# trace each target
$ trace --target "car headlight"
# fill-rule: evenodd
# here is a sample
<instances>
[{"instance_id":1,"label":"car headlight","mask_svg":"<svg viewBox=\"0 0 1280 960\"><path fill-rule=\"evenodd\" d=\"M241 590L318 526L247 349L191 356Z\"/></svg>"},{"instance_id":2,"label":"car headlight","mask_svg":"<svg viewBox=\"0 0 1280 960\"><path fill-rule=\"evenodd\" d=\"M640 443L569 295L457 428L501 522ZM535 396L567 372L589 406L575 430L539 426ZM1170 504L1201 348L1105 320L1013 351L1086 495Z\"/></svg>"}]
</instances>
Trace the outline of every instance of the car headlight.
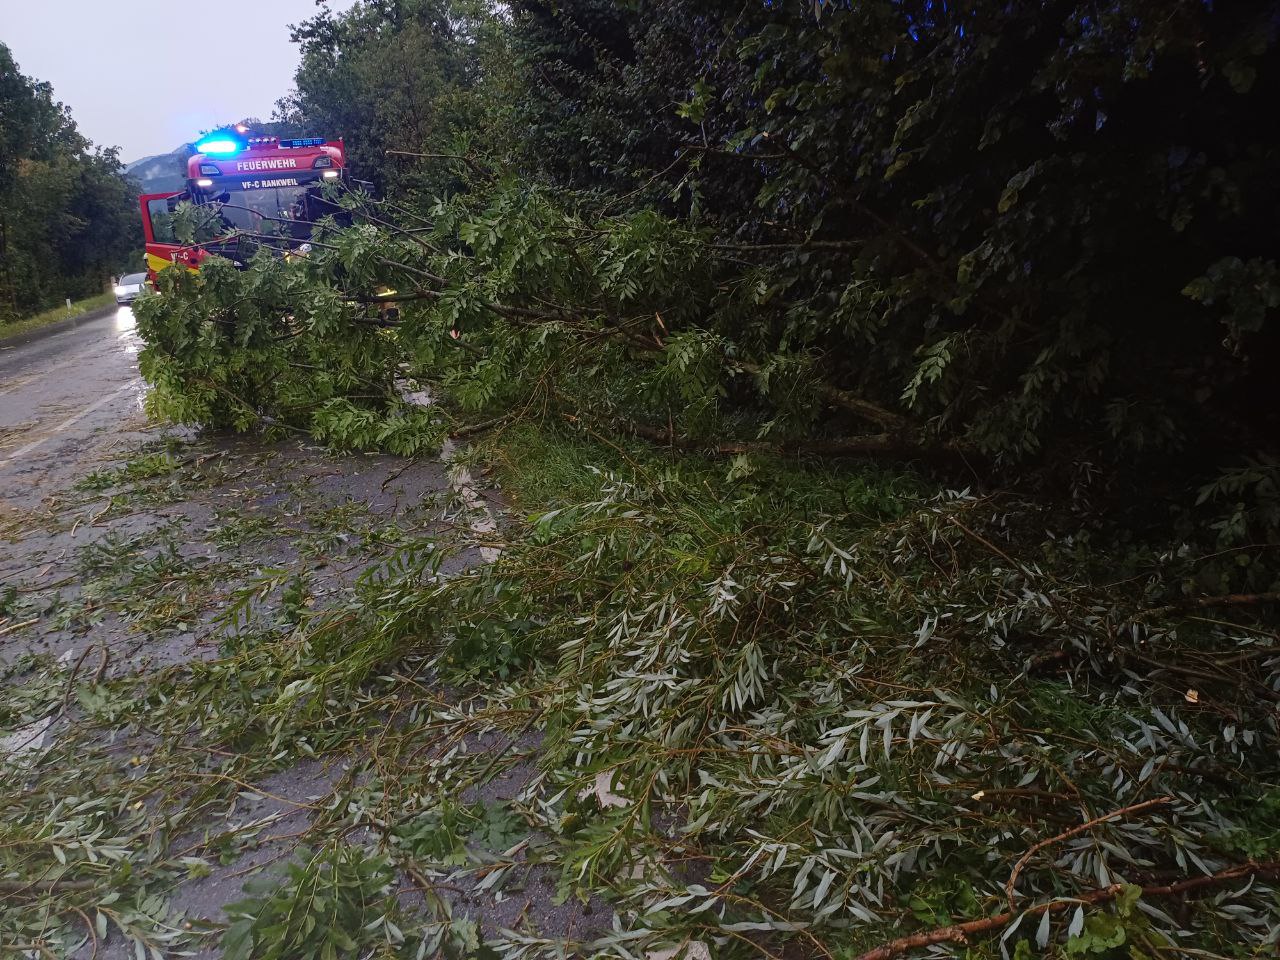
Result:
<instances>
[{"instance_id":1,"label":"car headlight","mask_svg":"<svg viewBox=\"0 0 1280 960\"><path fill-rule=\"evenodd\" d=\"M118 285L114 287L114 291L116 296L121 296L125 295L128 291L123 287Z\"/></svg>"}]
</instances>

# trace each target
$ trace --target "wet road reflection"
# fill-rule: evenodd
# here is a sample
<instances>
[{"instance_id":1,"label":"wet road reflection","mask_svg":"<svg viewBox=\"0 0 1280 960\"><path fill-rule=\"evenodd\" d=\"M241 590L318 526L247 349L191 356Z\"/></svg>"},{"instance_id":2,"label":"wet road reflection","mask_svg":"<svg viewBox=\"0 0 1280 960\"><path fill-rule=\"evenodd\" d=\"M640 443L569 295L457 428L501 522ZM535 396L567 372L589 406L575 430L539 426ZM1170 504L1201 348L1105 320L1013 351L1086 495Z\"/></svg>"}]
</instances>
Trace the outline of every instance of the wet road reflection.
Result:
<instances>
[{"instance_id":1,"label":"wet road reflection","mask_svg":"<svg viewBox=\"0 0 1280 960\"><path fill-rule=\"evenodd\" d=\"M0 352L0 476L8 481L0 500L11 502L37 500L41 489L56 474L69 469L96 444L110 440L139 418L139 401L144 391L137 367L138 340L132 308L125 306L104 313L64 331L5 346Z\"/></svg>"}]
</instances>

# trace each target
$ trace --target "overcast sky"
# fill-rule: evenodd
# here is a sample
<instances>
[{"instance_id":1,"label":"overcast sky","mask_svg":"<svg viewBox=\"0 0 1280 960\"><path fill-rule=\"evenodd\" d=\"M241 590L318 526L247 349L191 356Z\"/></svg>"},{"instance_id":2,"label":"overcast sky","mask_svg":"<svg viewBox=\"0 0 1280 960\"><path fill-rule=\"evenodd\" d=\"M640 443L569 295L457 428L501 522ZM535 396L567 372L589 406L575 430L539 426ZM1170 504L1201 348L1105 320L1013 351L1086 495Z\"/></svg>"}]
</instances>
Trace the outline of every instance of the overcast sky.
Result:
<instances>
[{"instance_id":1,"label":"overcast sky","mask_svg":"<svg viewBox=\"0 0 1280 960\"><path fill-rule=\"evenodd\" d=\"M182 0L0 0L0 41L9 46L23 74L52 83L56 98L69 105L81 132L99 145L119 145L124 162L174 149L203 130L247 116L270 117L276 101L290 90L298 56L289 39L289 26L315 14L317 0L215 0L205 3ZM204 31L212 63L193 63L187 38ZM348 9L355 0L325 0L332 10Z\"/></svg>"}]
</instances>

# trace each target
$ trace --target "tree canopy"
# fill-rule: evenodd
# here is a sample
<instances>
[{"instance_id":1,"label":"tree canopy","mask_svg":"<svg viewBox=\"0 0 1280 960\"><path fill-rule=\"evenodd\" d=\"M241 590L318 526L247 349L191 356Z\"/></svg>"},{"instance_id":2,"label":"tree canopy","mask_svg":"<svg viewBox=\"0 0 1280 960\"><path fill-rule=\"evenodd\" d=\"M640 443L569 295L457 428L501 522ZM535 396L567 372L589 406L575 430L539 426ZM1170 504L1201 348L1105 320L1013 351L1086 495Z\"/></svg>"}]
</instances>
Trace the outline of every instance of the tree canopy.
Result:
<instances>
[{"instance_id":1,"label":"tree canopy","mask_svg":"<svg viewBox=\"0 0 1280 960\"><path fill-rule=\"evenodd\" d=\"M68 297L77 298L100 292L109 275L122 271L142 244L135 189L125 178L115 149L96 148L78 132L67 107L54 99L51 86L23 75L7 47L0 43L0 318L21 316Z\"/></svg>"},{"instance_id":2,"label":"tree canopy","mask_svg":"<svg viewBox=\"0 0 1280 960\"><path fill-rule=\"evenodd\" d=\"M484 123L475 91L484 81L483 59L490 68L499 61L492 48L502 38L484 3L452 0L373 0L338 15L326 9L292 30L301 55L294 92L280 102L279 117L301 131L344 137L349 161L358 174L381 190L398 190L414 184L429 191L457 186L447 175L441 181L438 164L426 165L388 155L386 151L439 152Z\"/></svg>"}]
</instances>

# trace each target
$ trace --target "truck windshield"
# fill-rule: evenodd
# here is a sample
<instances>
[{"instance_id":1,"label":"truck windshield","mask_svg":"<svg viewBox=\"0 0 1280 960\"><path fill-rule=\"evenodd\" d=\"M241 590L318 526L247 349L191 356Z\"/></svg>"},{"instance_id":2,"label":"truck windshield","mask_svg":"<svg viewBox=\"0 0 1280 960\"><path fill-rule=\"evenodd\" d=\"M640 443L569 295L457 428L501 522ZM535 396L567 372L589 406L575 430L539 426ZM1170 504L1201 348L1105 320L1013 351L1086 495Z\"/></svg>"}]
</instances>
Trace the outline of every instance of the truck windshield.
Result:
<instances>
[{"instance_id":1,"label":"truck windshield","mask_svg":"<svg viewBox=\"0 0 1280 960\"><path fill-rule=\"evenodd\" d=\"M320 188L317 182L276 186L260 186L261 181L244 181L226 192L221 208L222 217L233 228L252 233L289 236L297 238L309 236L312 222L322 216L329 209L320 199Z\"/></svg>"}]
</instances>

